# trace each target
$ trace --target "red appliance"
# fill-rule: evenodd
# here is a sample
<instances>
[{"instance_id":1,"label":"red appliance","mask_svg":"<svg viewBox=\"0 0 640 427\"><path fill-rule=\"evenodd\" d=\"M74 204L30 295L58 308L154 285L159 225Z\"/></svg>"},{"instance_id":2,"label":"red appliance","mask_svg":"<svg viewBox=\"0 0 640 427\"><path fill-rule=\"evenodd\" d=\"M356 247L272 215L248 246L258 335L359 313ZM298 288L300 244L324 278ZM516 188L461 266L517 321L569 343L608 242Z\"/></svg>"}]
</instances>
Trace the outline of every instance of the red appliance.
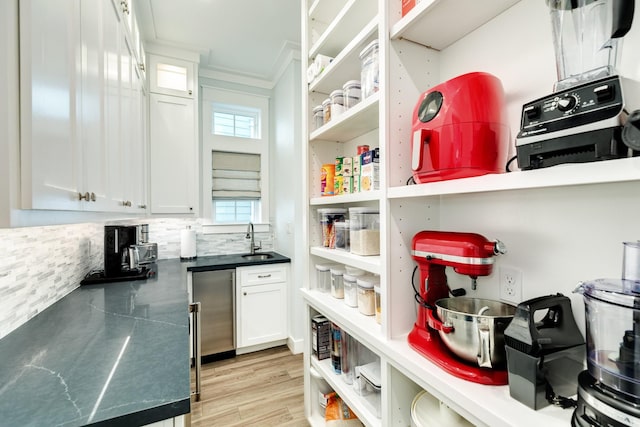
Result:
<instances>
[{"instance_id":1,"label":"red appliance","mask_svg":"<svg viewBox=\"0 0 640 427\"><path fill-rule=\"evenodd\" d=\"M491 275L495 255L507 252L503 243L499 241L490 241L481 235L473 233L434 231L421 231L412 238L412 257L417 262L420 273L419 306L416 322L408 337L409 344L422 355L446 371L458 377L474 382L491 385L508 385L508 374L506 369L484 368L463 361L455 356L441 340L433 320L437 300L450 297L445 270L447 266L452 267L456 273L471 276L474 290L477 277Z\"/></svg>"},{"instance_id":2,"label":"red appliance","mask_svg":"<svg viewBox=\"0 0 640 427\"><path fill-rule=\"evenodd\" d=\"M413 111L412 166L414 180L419 183L462 178L493 173L500 173L504 171L508 153L510 134L502 84L498 78L490 74L482 72L474 72L459 76L438 85L422 94Z\"/></svg>"}]
</instances>

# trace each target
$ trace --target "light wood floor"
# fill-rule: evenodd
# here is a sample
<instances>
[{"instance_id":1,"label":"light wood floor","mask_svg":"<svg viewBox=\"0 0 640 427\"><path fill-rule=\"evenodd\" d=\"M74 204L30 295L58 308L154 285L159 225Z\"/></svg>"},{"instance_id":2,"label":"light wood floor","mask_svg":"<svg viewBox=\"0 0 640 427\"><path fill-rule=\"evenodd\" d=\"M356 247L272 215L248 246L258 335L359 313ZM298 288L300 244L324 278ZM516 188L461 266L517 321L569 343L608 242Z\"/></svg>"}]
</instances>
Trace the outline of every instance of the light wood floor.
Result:
<instances>
[{"instance_id":1,"label":"light wood floor","mask_svg":"<svg viewBox=\"0 0 640 427\"><path fill-rule=\"evenodd\" d=\"M303 380L303 354L292 355L286 345L267 350L238 356L234 358L202 365L202 379L201 402L191 402L191 422L193 427L216 426L272 426L305 427L309 425L304 415Z\"/></svg>"}]
</instances>

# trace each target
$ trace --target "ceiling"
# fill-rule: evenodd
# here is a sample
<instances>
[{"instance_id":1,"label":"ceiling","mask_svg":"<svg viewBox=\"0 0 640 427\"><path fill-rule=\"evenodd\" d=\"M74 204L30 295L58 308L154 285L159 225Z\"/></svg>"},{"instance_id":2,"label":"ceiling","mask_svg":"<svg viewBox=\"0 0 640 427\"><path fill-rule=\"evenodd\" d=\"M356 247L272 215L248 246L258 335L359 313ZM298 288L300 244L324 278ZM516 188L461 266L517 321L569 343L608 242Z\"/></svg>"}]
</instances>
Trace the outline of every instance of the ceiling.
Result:
<instances>
[{"instance_id":1,"label":"ceiling","mask_svg":"<svg viewBox=\"0 0 640 427\"><path fill-rule=\"evenodd\" d=\"M237 74L272 81L279 68L279 62L291 49L300 50L300 0L136 0L135 5L143 41L198 52L200 56L200 67L228 73Z\"/></svg>"}]
</instances>

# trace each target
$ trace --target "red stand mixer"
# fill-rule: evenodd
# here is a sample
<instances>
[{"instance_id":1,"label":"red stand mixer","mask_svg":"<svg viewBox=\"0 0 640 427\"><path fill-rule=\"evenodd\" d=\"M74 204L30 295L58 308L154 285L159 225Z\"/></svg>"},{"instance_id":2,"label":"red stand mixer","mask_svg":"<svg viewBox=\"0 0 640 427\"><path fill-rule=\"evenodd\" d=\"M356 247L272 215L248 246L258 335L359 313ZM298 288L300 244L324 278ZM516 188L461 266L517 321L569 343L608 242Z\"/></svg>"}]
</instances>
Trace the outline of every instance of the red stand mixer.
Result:
<instances>
[{"instance_id":1,"label":"red stand mixer","mask_svg":"<svg viewBox=\"0 0 640 427\"><path fill-rule=\"evenodd\" d=\"M421 231L414 236L412 243L412 257L417 262L420 273L419 295L415 295L419 305L416 323L408 338L409 344L418 352L437 365L455 376L478 383L493 385L504 385L508 383L507 365L489 368L480 366L491 366L491 363L481 363L478 354L478 364L471 363L450 350L451 344L443 341L441 335L453 332L454 327L448 322L438 318L443 303L461 301L480 302L481 312L487 310L486 305L501 305L501 302L469 298L449 298L450 291L445 273L445 267L452 267L456 273L471 276L472 286L474 290L477 277L491 275L495 255L506 253L506 247L499 241L490 241L481 235L472 233L437 231ZM512 318L505 318L506 326ZM468 331L459 330L458 336ZM463 317L481 317L472 315ZM511 317L515 311L514 306Z\"/></svg>"}]
</instances>

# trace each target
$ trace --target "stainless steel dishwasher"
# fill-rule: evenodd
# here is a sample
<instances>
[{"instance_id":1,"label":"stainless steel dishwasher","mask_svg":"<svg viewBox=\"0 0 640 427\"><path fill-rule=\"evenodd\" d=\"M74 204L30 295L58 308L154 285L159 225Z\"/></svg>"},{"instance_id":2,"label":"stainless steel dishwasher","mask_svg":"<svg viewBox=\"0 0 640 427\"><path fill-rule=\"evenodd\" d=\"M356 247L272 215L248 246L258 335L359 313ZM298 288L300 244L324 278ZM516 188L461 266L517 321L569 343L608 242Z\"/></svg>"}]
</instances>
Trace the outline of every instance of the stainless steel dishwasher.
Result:
<instances>
[{"instance_id":1,"label":"stainless steel dishwasher","mask_svg":"<svg viewBox=\"0 0 640 427\"><path fill-rule=\"evenodd\" d=\"M235 269L193 272L193 302L201 302L201 353L203 362L235 356L236 343L235 334Z\"/></svg>"}]
</instances>

